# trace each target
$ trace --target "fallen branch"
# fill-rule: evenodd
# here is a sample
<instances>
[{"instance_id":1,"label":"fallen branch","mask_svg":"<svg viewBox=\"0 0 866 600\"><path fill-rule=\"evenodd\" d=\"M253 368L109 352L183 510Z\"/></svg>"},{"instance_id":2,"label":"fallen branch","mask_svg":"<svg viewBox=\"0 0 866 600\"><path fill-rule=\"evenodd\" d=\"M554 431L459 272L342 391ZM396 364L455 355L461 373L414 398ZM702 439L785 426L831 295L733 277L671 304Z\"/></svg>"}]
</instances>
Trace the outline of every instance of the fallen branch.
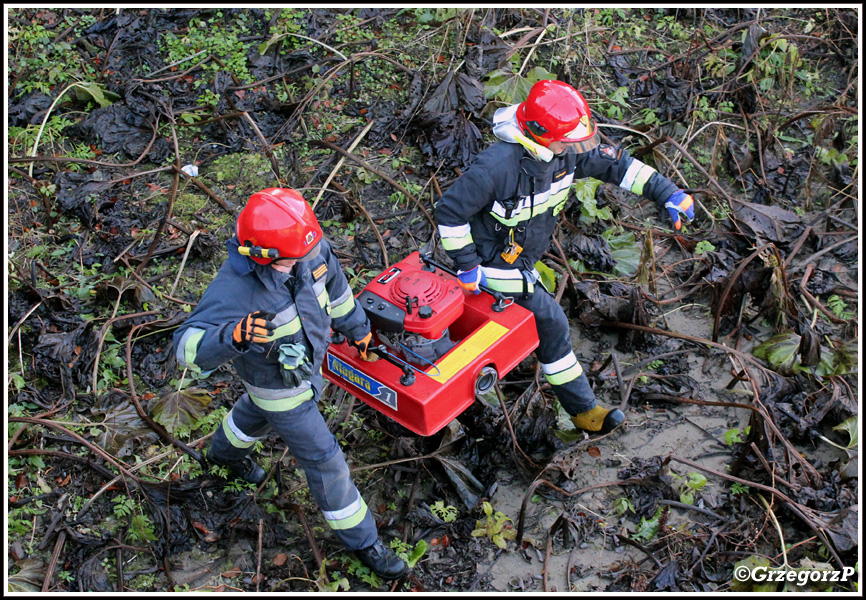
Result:
<instances>
[{"instance_id":1,"label":"fallen branch","mask_svg":"<svg viewBox=\"0 0 866 600\"><path fill-rule=\"evenodd\" d=\"M244 111L242 114L244 119L250 124L262 145L265 152L271 164L276 179L282 183L283 180L280 172L279 165L272 151L272 147L248 112Z\"/></svg>"},{"instance_id":2,"label":"fallen branch","mask_svg":"<svg viewBox=\"0 0 866 600\"><path fill-rule=\"evenodd\" d=\"M361 211L370 224L378 241L382 252L384 265L387 270L390 266L387 249L385 243L373 218L361 201L357 199L347 190L337 182L333 182L335 187L342 192L346 193L346 197L350 199Z\"/></svg>"},{"instance_id":3,"label":"fallen branch","mask_svg":"<svg viewBox=\"0 0 866 600\"><path fill-rule=\"evenodd\" d=\"M503 393L502 393L498 382L495 382L494 387L497 394L504 417L506 423L512 439L512 453L515 459L515 463L519 465L516 454L514 454L515 450L519 452L523 459L530 465L531 469L536 469L539 465L528 456L521 448L516 437L508 412Z\"/></svg>"},{"instance_id":4,"label":"fallen branch","mask_svg":"<svg viewBox=\"0 0 866 600\"><path fill-rule=\"evenodd\" d=\"M122 462L74 432L54 422L41 419L23 417L9 416L9 423L24 423L41 425L60 432L69 436L75 441L84 445L95 454L97 454L117 468L125 478L129 479L139 484L146 484L150 483L143 480L131 473Z\"/></svg>"},{"instance_id":5,"label":"fallen branch","mask_svg":"<svg viewBox=\"0 0 866 600\"><path fill-rule=\"evenodd\" d=\"M806 285L814 269L814 264L808 264L806 271L800 282L799 288L801 293L813 306L819 310L832 322L838 324L845 324L847 321L838 317L828 309L806 289Z\"/></svg>"},{"instance_id":6,"label":"fallen branch","mask_svg":"<svg viewBox=\"0 0 866 600\"><path fill-rule=\"evenodd\" d=\"M178 146L177 135L173 123L170 123L175 149L175 173L173 179L169 202L164 215L159 224L156 232L149 248L144 258L135 271L138 272L142 271L150 260L159 242L166 225L166 221L171 218L179 186L179 176L180 152Z\"/></svg>"},{"instance_id":7,"label":"fallen branch","mask_svg":"<svg viewBox=\"0 0 866 600\"><path fill-rule=\"evenodd\" d=\"M813 509L803 506L775 488L716 471L712 469L699 464L690 460L671 455L669 459L703 471L722 478L754 488L763 490L776 496L788 504L789 508L816 534L835 560L840 569L845 566L831 543L824 533L817 527L813 521L808 518L808 514L814 512Z\"/></svg>"},{"instance_id":8,"label":"fallen branch","mask_svg":"<svg viewBox=\"0 0 866 600\"><path fill-rule=\"evenodd\" d=\"M671 337L705 345L722 350L739 358L759 368L762 372L775 378L780 378L780 375L760 363L754 358L742 352L716 342L696 337L663 330L656 328L615 321L602 321L600 325L625 328L630 329L634 329L652 334Z\"/></svg>"},{"instance_id":9,"label":"fallen branch","mask_svg":"<svg viewBox=\"0 0 866 600\"><path fill-rule=\"evenodd\" d=\"M618 540L632 546L636 548L642 552L653 561L658 569L662 569L662 564L652 553L647 547L632 539L624 535L616 534Z\"/></svg>"},{"instance_id":10,"label":"fallen branch","mask_svg":"<svg viewBox=\"0 0 866 600\"><path fill-rule=\"evenodd\" d=\"M377 175L390 184L412 201L421 211L434 230L436 230L436 224L426 209L417 198L404 187L388 175L354 154L347 151L332 143L322 140L318 140L310 139L307 144L328 148L339 153L355 162L364 168Z\"/></svg>"},{"instance_id":11,"label":"fallen branch","mask_svg":"<svg viewBox=\"0 0 866 600\"><path fill-rule=\"evenodd\" d=\"M337 163L325 181L313 202L310 204L315 211L315 209L322 196L325 192L338 171L342 166L346 160L346 156L341 156ZM360 133L350 145L347 150L347 152L352 153L360 142L367 134L376 122L374 119L371 119Z\"/></svg>"},{"instance_id":12,"label":"fallen branch","mask_svg":"<svg viewBox=\"0 0 866 600\"><path fill-rule=\"evenodd\" d=\"M632 485L645 482L646 478L631 478L620 481L606 482L590 485L572 492L568 492L545 479L538 479L533 482L525 492L521 506L516 537L516 542L518 546L522 545L525 523L525 517L527 505L540 485L544 485L567 497L574 497L595 489L617 486L623 486Z\"/></svg>"},{"instance_id":13,"label":"fallen branch","mask_svg":"<svg viewBox=\"0 0 866 600\"><path fill-rule=\"evenodd\" d=\"M160 320L147 322L133 326L127 337L126 346L126 359L127 375L130 391L130 398L136 409L140 417L163 439L196 460L206 473L208 466L201 453L194 450L173 436L163 427L152 419L143 408L140 403L135 390L133 373L132 368L133 363L131 354L132 346L132 341L139 328L166 320L162 319Z\"/></svg>"}]
</instances>

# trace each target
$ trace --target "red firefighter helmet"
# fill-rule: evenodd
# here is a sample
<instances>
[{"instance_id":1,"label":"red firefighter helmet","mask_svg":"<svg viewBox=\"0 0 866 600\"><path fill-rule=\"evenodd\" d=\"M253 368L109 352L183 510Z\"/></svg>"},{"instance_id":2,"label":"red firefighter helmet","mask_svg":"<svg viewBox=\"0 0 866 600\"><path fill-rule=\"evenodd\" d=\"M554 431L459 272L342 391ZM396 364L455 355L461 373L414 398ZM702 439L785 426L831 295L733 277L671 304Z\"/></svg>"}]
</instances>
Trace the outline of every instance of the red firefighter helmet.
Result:
<instances>
[{"instance_id":1,"label":"red firefighter helmet","mask_svg":"<svg viewBox=\"0 0 866 600\"><path fill-rule=\"evenodd\" d=\"M269 188L253 194L239 215L236 227L240 253L249 257L259 264L266 265L279 258L310 259L318 254L319 244L323 236L321 227L311 207L296 190L288 188Z\"/></svg>"},{"instance_id":2,"label":"red firefighter helmet","mask_svg":"<svg viewBox=\"0 0 866 600\"><path fill-rule=\"evenodd\" d=\"M522 131L532 139L545 147L556 141L574 144L575 150L579 152L587 152L598 146L599 142L597 127L591 116L590 108L583 96L569 84L556 80L542 80L533 85L527 98L517 109L517 120Z\"/></svg>"}]
</instances>

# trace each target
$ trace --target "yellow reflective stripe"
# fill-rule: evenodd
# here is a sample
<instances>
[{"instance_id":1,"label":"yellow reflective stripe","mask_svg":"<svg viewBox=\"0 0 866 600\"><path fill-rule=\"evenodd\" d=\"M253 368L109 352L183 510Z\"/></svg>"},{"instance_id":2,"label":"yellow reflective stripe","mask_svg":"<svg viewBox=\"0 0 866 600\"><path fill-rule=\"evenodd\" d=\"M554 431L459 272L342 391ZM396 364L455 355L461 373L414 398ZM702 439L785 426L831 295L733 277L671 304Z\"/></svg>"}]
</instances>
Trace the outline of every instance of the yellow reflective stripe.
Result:
<instances>
[{"instance_id":1,"label":"yellow reflective stripe","mask_svg":"<svg viewBox=\"0 0 866 600\"><path fill-rule=\"evenodd\" d=\"M353 309L355 305L355 300L348 289L346 293L335 302L332 302L331 311L331 318L336 319L342 317L350 313Z\"/></svg>"},{"instance_id":2,"label":"yellow reflective stripe","mask_svg":"<svg viewBox=\"0 0 866 600\"><path fill-rule=\"evenodd\" d=\"M326 290L322 290L322 292L318 294L317 299L320 306L329 316L331 313L331 306L330 299L328 295Z\"/></svg>"},{"instance_id":3,"label":"yellow reflective stripe","mask_svg":"<svg viewBox=\"0 0 866 600\"><path fill-rule=\"evenodd\" d=\"M523 280L503 279L493 279L489 277L487 279L487 286L493 290L505 293L522 293L524 284ZM532 283L528 283L527 289L530 293L534 291L534 287Z\"/></svg>"},{"instance_id":4,"label":"yellow reflective stripe","mask_svg":"<svg viewBox=\"0 0 866 600\"><path fill-rule=\"evenodd\" d=\"M467 224L454 226L439 225L438 229L442 243L443 249L448 250L458 250L474 242L471 233L471 227Z\"/></svg>"},{"instance_id":5,"label":"yellow reflective stripe","mask_svg":"<svg viewBox=\"0 0 866 600\"><path fill-rule=\"evenodd\" d=\"M545 376L548 382L552 385L562 385L578 378L583 373L581 364L577 363L568 369L559 373L553 374L546 374Z\"/></svg>"},{"instance_id":6,"label":"yellow reflective stripe","mask_svg":"<svg viewBox=\"0 0 866 600\"><path fill-rule=\"evenodd\" d=\"M567 201L568 197L567 193L561 200L554 208L553 211L553 215L556 216L561 212L565 205Z\"/></svg>"},{"instance_id":7,"label":"yellow reflective stripe","mask_svg":"<svg viewBox=\"0 0 866 600\"><path fill-rule=\"evenodd\" d=\"M636 194L642 195L644 187L647 182L656 171L655 169L635 159L633 160L621 182L620 187L628 190Z\"/></svg>"},{"instance_id":8,"label":"yellow reflective stripe","mask_svg":"<svg viewBox=\"0 0 866 600\"><path fill-rule=\"evenodd\" d=\"M566 356L553 363L545 364L541 365L547 380L551 385L562 385L578 378L583 372L581 366L573 352L569 352Z\"/></svg>"},{"instance_id":9,"label":"yellow reflective stripe","mask_svg":"<svg viewBox=\"0 0 866 600\"><path fill-rule=\"evenodd\" d=\"M646 166L639 172L631 191L636 194L642 195L645 185L656 171L652 167Z\"/></svg>"},{"instance_id":10,"label":"yellow reflective stripe","mask_svg":"<svg viewBox=\"0 0 866 600\"><path fill-rule=\"evenodd\" d=\"M301 330L301 319L296 315L291 321L277 327L271 335L271 339L275 339L294 334Z\"/></svg>"},{"instance_id":11,"label":"yellow reflective stripe","mask_svg":"<svg viewBox=\"0 0 866 600\"><path fill-rule=\"evenodd\" d=\"M265 411L272 412L282 412L294 409L307 401L312 399L314 394L313 390L309 389L304 392L294 397L277 400L268 400L260 398L251 393L249 395L254 404Z\"/></svg>"},{"instance_id":12,"label":"yellow reflective stripe","mask_svg":"<svg viewBox=\"0 0 866 600\"><path fill-rule=\"evenodd\" d=\"M186 366L195 372L201 372L201 369L194 363L197 356L198 345L205 332L204 330L198 330L197 332L191 335L184 344L184 362Z\"/></svg>"},{"instance_id":13,"label":"yellow reflective stripe","mask_svg":"<svg viewBox=\"0 0 866 600\"><path fill-rule=\"evenodd\" d=\"M524 277L519 269L502 269L487 267L481 267L487 281L487 287L499 292L508 293L522 293L524 288ZM527 282L527 291L531 293L535 290L532 282Z\"/></svg>"},{"instance_id":14,"label":"yellow reflective stripe","mask_svg":"<svg viewBox=\"0 0 866 600\"><path fill-rule=\"evenodd\" d=\"M358 500L342 511L322 511L326 521L331 528L335 530L343 530L352 528L360 524L367 514L368 508L363 499L359 496ZM348 512L352 513L347 516L340 518L329 518L329 516L333 517Z\"/></svg>"},{"instance_id":15,"label":"yellow reflective stripe","mask_svg":"<svg viewBox=\"0 0 866 600\"><path fill-rule=\"evenodd\" d=\"M533 207L526 205L525 201L521 203L522 208L517 215L508 219L494 211L491 211L491 215L506 226L513 227L519 223L528 220L532 217L542 214L548 210L554 209L559 203L563 203L567 200L568 194L568 187L567 187L547 196L542 202L537 204Z\"/></svg>"},{"instance_id":16,"label":"yellow reflective stripe","mask_svg":"<svg viewBox=\"0 0 866 600\"><path fill-rule=\"evenodd\" d=\"M236 448L243 449L251 447L255 442L257 438L253 438L245 435L234 423L232 417L232 412L230 411L223 420L222 425L223 432L231 445Z\"/></svg>"},{"instance_id":17,"label":"yellow reflective stripe","mask_svg":"<svg viewBox=\"0 0 866 600\"><path fill-rule=\"evenodd\" d=\"M474 242L471 234L457 238L443 238L441 239L443 250L449 251L458 250Z\"/></svg>"},{"instance_id":18,"label":"yellow reflective stripe","mask_svg":"<svg viewBox=\"0 0 866 600\"><path fill-rule=\"evenodd\" d=\"M270 412L275 412L286 411L296 408L305 402L312 399L314 395L310 382L306 381L296 388L283 388L273 389L258 387L243 381L246 390L254 404L263 410Z\"/></svg>"}]
</instances>

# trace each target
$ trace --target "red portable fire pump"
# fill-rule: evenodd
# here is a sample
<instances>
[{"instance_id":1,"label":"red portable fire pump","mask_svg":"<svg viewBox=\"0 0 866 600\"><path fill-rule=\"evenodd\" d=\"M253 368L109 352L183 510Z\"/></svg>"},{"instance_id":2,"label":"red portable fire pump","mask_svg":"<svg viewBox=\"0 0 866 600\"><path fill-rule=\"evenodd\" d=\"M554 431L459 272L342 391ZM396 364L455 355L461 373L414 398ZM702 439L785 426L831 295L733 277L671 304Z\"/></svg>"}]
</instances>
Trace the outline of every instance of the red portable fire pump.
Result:
<instances>
[{"instance_id":1,"label":"red portable fire pump","mask_svg":"<svg viewBox=\"0 0 866 600\"><path fill-rule=\"evenodd\" d=\"M363 361L357 350L344 340L334 339L329 348L322 372L328 380L415 433L426 436L435 434L474 402L477 394L483 394L539 345L534 315L498 292L482 287L483 293L475 295L459 286L455 272L427 257L415 252L374 278L356 297L369 316L374 339L370 348L382 358L374 362Z\"/></svg>"}]
</instances>

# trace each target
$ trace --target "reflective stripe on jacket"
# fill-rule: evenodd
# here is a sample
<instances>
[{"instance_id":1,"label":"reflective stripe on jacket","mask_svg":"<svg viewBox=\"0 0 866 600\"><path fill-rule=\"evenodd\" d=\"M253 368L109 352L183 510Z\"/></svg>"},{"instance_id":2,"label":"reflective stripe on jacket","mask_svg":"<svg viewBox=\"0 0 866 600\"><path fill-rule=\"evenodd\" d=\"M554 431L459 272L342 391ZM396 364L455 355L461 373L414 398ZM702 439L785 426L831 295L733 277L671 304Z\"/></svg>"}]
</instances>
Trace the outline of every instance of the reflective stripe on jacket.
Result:
<instances>
[{"instance_id":1,"label":"reflective stripe on jacket","mask_svg":"<svg viewBox=\"0 0 866 600\"><path fill-rule=\"evenodd\" d=\"M442 245L460 270L468 270L481 263L486 267L530 271L548 248L556 223L556 218L565 205L570 187L574 180L591 177L617 185L651 199L660 206L678 189L671 181L640 161L629 156L627 150L603 144L589 153L577 154L569 152L556 156L549 162L538 161L529 156L519 144L500 141L479 154L469 169L453 183L436 205L435 212ZM509 244L511 235L523 249L515 263L509 264L500 255Z\"/></svg>"}]
</instances>

